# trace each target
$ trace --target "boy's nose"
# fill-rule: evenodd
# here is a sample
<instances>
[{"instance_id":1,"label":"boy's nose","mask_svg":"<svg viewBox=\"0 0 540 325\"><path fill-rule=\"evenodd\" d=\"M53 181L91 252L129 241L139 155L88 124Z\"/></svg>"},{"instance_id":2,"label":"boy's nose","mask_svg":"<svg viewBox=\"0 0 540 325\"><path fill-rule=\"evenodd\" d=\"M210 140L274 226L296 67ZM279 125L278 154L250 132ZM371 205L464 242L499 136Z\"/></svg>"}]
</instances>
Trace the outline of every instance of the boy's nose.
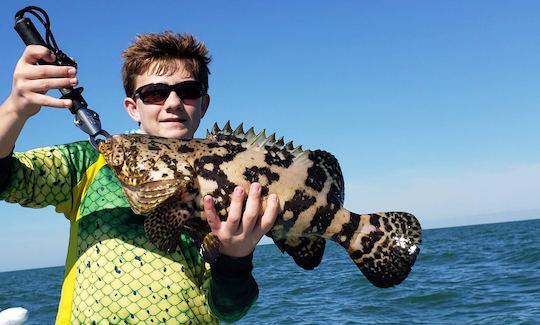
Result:
<instances>
[{"instance_id":1,"label":"boy's nose","mask_svg":"<svg viewBox=\"0 0 540 325\"><path fill-rule=\"evenodd\" d=\"M182 101L176 93L175 91L171 91L167 99L164 104L164 108L170 110L175 110L181 108L183 108L183 103Z\"/></svg>"}]
</instances>

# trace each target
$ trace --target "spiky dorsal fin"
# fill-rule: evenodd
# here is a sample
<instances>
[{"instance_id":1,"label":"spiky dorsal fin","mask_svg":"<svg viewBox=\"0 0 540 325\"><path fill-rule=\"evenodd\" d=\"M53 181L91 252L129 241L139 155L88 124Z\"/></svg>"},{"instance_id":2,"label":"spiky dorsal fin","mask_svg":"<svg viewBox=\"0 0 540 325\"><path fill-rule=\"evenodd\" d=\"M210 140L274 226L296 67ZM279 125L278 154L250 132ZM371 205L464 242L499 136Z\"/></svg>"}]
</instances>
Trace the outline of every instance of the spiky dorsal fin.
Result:
<instances>
[{"instance_id":1,"label":"spiky dorsal fin","mask_svg":"<svg viewBox=\"0 0 540 325\"><path fill-rule=\"evenodd\" d=\"M237 135L239 135L244 134L243 125L243 123L240 123L236 129L234 130L234 134Z\"/></svg>"},{"instance_id":2,"label":"spiky dorsal fin","mask_svg":"<svg viewBox=\"0 0 540 325\"><path fill-rule=\"evenodd\" d=\"M284 147L284 137L281 137L280 139L275 142L276 146L280 146L278 147L282 148Z\"/></svg>"},{"instance_id":3,"label":"spiky dorsal fin","mask_svg":"<svg viewBox=\"0 0 540 325\"><path fill-rule=\"evenodd\" d=\"M245 132L243 128L243 123L241 123L233 130L228 120L222 129L215 122L211 130L207 130L206 138L221 141L247 142L249 146L257 147L261 148L266 147L266 148L273 147L278 149L287 151L297 158L305 156L310 152L307 150L303 150L301 146L294 147L292 141L285 144L284 137L277 139L275 132L268 136L267 135L264 129L257 134L252 126Z\"/></svg>"},{"instance_id":4,"label":"spiky dorsal fin","mask_svg":"<svg viewBox=\"0 0 540 325\"><path fill-rule=\"evenodd\" d=\"M232 134L233 131L230 124L230 120L229 122L228 120L223 128L223 131L228 134Z\"/></svg>"}]
</instances>

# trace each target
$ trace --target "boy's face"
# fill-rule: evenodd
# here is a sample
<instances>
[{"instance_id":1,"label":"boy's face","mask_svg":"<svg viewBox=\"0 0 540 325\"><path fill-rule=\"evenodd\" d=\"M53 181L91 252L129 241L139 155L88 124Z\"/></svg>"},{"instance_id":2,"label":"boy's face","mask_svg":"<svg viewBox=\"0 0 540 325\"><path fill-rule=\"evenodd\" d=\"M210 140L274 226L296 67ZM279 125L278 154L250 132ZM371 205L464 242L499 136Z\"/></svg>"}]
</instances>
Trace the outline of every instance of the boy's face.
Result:
<instances>
[{"instance_id":1,"label":"boy's face","mask_svg":"<svg viewBox=\"0 0 540 325\"><path fill-rule=\"evenodd\" d=\"M198 127L201 119L205 114L209 104L210 97L206 94L196 99L180 99L173 90L163 104L152 104L144 103L138 96L134 99L127 97L124 100L124 107L133 120L140 123L140 128L143 133L155 136L182 139L191 139ZM188 80L195 80L184 68L183 62L178 62L179 70L174 74L169 76L165 75L162 76L148 73L137 76L135 82L135 89L148 84L155 83L161 83L169 85L173 85Z\"/></svg>"}]
</instances>

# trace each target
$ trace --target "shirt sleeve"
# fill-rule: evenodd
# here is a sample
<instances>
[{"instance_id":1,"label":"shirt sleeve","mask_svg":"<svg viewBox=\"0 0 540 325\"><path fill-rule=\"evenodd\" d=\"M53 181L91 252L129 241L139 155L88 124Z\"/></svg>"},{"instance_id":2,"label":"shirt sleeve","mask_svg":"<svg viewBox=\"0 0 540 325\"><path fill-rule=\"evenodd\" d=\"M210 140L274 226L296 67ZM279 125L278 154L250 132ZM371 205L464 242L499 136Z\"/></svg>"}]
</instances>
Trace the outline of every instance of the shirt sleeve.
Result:
<instances>
[{"instance_id":1,"label":"shirt sleeve","mask_svg":"<svg viewBox=\"0 0 540 325\"><path fill-rule=\"evenodd\" d=\"M227 322L232 322L241 319L249 310L258 297L259 290L256 282L252 274L253 264L252 265L253 253L243 258L235 258L223 255L220 255L217 261L211 265L211 284L208 297L208 301L213 313L219 318Z\"/></svg>"},{"instance_id":2,"label":"shirt sleeve","mask_svg":"<svg viewBox=\"0 0 540 325\"><path fill-rule=\"evenodd\" d=\"M0 172L0 199L12 203L18 203L24 207L39 208L51 205L57 207L61 205L70 205L73 201L72 190L84 173L85 169L96 159L97 154L89 143L83 141L69 144L35 149L25 152L16 152L2 160Z\"/></svg>"},{"instance_id":3,"label":"shirt sleeve","mask_svg":"<svg viewBox=\"0 0 540 325\"><path fill-rule=\"evenodd\" d=\"M11 167L12 158L12 154L0 159L0 193L2 193L7 187L10 179Z\"/></svg>"}]
</instances>

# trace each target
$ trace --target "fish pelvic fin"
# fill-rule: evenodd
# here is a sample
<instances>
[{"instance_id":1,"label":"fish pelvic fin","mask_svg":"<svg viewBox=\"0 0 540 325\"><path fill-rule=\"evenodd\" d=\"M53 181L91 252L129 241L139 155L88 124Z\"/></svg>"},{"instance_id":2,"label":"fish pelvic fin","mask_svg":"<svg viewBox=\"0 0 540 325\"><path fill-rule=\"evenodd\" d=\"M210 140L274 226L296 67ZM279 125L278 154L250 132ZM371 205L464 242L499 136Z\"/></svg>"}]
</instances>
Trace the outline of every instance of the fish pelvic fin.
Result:
<instances>
[{"instance_id":1,"label":"fish pelvic fin","mask_svg":"<svg viewBox=\"0 0 540 325\"><path fill-rule=\"evenodd\" d=\"M155 209L145 217L144 223L144 227L147 238L161 250L170 253L175 250L179 242L180 232L183 230L186 223L192 216L194 212L193 203L191 202L183 202L176 199L172 198L164 204Z\"/></svg>"},{"instance_id":2,"label":"fish pelvic fin","mask_svg":"<svg viewBox=\"0 0 540 325\"><path fill-rule=\"evenodd\" d=\"M412 214L404 212L384 212L359 215L342 209L341 214L343 222L339 231L334 232L331 238L345 248L359 269L374 286L383 288L390 287L400 284L409 274L420 250L418 246L421 242L422 229L419 222Z\"/></svg>"}]
</instances>

